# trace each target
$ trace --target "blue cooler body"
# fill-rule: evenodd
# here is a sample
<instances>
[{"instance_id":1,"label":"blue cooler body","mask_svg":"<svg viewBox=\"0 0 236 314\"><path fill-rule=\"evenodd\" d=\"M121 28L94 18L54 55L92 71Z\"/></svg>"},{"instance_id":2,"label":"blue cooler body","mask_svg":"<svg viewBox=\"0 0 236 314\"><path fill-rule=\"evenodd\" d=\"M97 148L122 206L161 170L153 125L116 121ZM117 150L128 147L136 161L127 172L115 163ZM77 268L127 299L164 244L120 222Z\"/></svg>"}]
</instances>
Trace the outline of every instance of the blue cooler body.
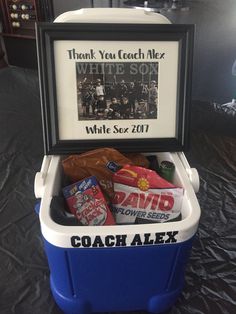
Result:
<instances>
[{"instance_id":1,"label":"blue cooler body","mask_svg":"<svg viewBox=\"0 0 236 314\"><path fill-rule=\"evenodd\" d=\"M178 221L162 223L104 226L71 226L59 224L54 221L51 214L51 202L53 198L61 193L63 175L61 162L63 157L58 154L45 156L42 164L41 171L36 174L35 181L35 196L40 199L39 210L40 223L50 270L50 281L52 293L59 307L67 314L88 314L92 312L103 312L144 310L155 313L160 313L171 307L177 299L183 288L185 267L187 263L200 217L200 208L195 194L199 187L199 178L196 170L191 168L182 152L163 152L157 153L153 151L152 155L156 155L159 163L165 160L175 164L175 172L173 182L176 186L183 187L184 191L181 212L182 219ZM84 9L63 14L56 19L56 23L126 23L161 24L170 23L167 19L159 14L145 10L121 9ZM42 102L46 101L47 89L42 88ZM42 112L44 118L50 116L50 110L46 108ZM49 128L50 124L55 122L55 114L45 128ZM43 62L41 62L41 74L44 73ZM103 142L103 135L98 139ZM168 96L169 89L164 90ZM120 120L116 123L126 123ZM45 140L49 138L46 133ZM57 133L53 134L53 140Z\"/></svg>"},{"instance_id":2,"label":"blue cooler body","mask_svg":"<svg viewBox=\"0 0 236 314\"><path fill-rule=\"evenodd\" d=\"M72 249L59 248L45 241L45 248L51 272L51 289L54 297L58 305L65 313L72 314L76 313L87 314L91 312L131 311L138 310L145 310L155 313L160 313L171 307L176 301L183 288L184 280L184 271L190 252L193 238L180 244L176 243L157 246L141 246L116 248Z\"/></svg>"},{"instance_id":3,"label":"blue cooler body","mask_svg":"<svg viewBox=\"0 0 236 314\"><path fill-rule=\"evenodd\" d=\"M177 299L183 288L185 267L187 263L200 217L200 208L194 191L197 191L199 182L196 170L189 167L183 153L157 153L158 161L167 160L175 163L176 168L174 182L179 186L183 186L185 190L181 212L182 220L173 222L133 225L99 226L66 226L60 225L53 221L50 214L50 203L53 196L57 195L60 191L62 173L60 156L45 156L41 171L36 174L35 183L36 196L41 198L39 209L40 223L50 270L50 280L52 293L59 307L67 314L87 314L93 312L100 312L146 310L155 313L160 313L171 307Z\"/></svg>"}]
</instances>

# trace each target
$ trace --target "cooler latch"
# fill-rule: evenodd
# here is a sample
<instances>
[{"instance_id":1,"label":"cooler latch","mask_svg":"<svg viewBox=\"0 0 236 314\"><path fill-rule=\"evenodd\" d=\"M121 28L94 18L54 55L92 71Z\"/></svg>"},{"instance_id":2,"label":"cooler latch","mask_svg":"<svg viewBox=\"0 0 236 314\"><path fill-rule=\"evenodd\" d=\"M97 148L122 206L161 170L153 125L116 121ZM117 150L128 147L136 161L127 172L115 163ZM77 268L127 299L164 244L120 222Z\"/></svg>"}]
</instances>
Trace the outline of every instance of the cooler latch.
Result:
<instances>
[{"instance_id":1,"label":"cooler latch","mask_svg":"<svg viewBox=\"0 0 236 314\"><path fill-rule=\"evenodd\" d=\"M47 177L48 170L51 160L52 157L50 156L44 156L40 172L37 172L35 176L34 187L34 191L36 198L42 198L44 190L46 177Z\"/></svg>"},{"instance_id":2,"label":"cooler latch","mask_svg":"<svg viewBox=\"0 0 236 314\"><path fill-rule=\"evenodd\" d=\"M178 155L185 169L191 184L192 184L193 188L196 193L199 191L200 183L198 172L196 168L191 168L183 152L179 152Z\"/></svg>"}]
</instances>

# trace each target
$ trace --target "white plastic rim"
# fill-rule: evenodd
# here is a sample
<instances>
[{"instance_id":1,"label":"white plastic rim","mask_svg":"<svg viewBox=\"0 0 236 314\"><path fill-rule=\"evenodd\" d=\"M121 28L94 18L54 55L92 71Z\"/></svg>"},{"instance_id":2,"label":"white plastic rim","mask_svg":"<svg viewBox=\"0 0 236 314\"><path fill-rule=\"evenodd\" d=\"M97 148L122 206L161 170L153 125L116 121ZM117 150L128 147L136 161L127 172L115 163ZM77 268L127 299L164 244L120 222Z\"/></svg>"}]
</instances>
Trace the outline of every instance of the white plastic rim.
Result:
<instances>
[{"instance_id":1,"label":"white plastic rim","mask_svg":"<svg viewBox=\"0 0 236 314\"><path fill-rule=\"evenodd\" d=\"M184 187L185 191L184 194L181 215L182 213L182 221L134 225L97 226L66 226L60 225L53 221L50 215L50 203L53 196L58 194L61 188L60 175L61 177L61 156L52 156L47 175L45 179L45 186L40 208L40 220L42 233L45 239L50 243L55 246L66 248L71 248L76 247L83 248L128 246L139 245L156 245L170 243L178 243L186 241L193 237L197 230L200 217L200 208L195 194L186 172L177 154L178 153L158 153L159 162L162 160L168 160L173 162L176 168L174 181L176 185Z\"/></svg>"}]
</instances>

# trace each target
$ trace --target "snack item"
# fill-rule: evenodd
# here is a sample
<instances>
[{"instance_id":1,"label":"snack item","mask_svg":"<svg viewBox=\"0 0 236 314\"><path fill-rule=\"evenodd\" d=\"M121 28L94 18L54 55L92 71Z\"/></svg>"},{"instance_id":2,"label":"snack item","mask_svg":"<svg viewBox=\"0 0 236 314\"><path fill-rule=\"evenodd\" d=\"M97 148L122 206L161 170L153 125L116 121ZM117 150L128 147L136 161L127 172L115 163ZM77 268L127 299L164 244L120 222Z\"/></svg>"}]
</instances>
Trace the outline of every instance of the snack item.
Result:
<instances>
[{"instance_id":1,"label":"snack item","mask_svg":"<svg viewBox=\"0 0 236 314\"><path fill-rule=\"evenodd\" d=\"M109 196L110 198L113 197L113 186L112 179L113 173L127 164L132 164L132 162L115 149L109 148L103 148L94 150L78 155L72 155L65 159L62 163L65 175L69 177L72 182L75 182L87 177L91 176L95 176L97 179L103 192L105 197Z\"/></svg>"},{"instance_id":2,"label":"snack item","mask_svg":"<svg viewBox=\"0 0 236 314\"><path fill-rule=\"evenodd\" d=\"M158 160L156 155L151 155L147 156L147 158L149 162L150 163L149 168L150 169L158 173L159 171L159 165Z\"/></svg>"},{"instance_id":3,"label":"snack item","mask_svg":"<svg viewBox=\"0 0 236 314\"><path fill-rule=\"evenodd\" d=\"M140 153L125 153L124 155L129 159L131 160L133 165L146 168L149 168L150 164L150 163L147 157L144 155Z\"/></svg>"},{"instance_id":4,"label":"snack item","mask_svg":"<svg viewBox=\"0 0 236 314\"><path fill-rule=\"evenodd\" d=\"M82 225L114 225L115 223L114 219L111 212L107 205L97 181L95 176L90 177L63 188L63 193L65 197L70 210L77 218Z\"/></svg>"},{"instance_id":5,"label":"snack item","mask_svg":"<svg viewBox=\"0 0 236 314\"><path fill-rule=\"evenodd\" d=\"M162 161L159 168L159 172L160 176L170 182L174 181L173 180L173 178L175 170L175 166L172 162L168 161Z\"/></svg>"},{"instance_id":6,"label":"snack item","mask_svg":"<svg viewBox=\"0 0 236 314\"><path fill-rule=\"evenodd\" d=\"M113 177L114 183L114 197L112 201L112 207L116 217L116 223L121 224L131 224L139 221L140 218L146 221L153 222L165 222L176 218L180 215L184 190L173 185L162 178L154 171L140 167L127 165L115 173Z\"/></svg>"},{"instance_id":7,"label":"snack item","mask_svg":"<svg viewBox=\"0 0 236 314\"><path fill-rule=\"evenodd\" d=\"M62 196L54 196L51 201L50 206L50 212L51 216L54 221L55 222L61 225L71 226L75 226L82 225L74 215L66 210L67 206L66 206L64 197Z\"/></svg>"}]
</instances>

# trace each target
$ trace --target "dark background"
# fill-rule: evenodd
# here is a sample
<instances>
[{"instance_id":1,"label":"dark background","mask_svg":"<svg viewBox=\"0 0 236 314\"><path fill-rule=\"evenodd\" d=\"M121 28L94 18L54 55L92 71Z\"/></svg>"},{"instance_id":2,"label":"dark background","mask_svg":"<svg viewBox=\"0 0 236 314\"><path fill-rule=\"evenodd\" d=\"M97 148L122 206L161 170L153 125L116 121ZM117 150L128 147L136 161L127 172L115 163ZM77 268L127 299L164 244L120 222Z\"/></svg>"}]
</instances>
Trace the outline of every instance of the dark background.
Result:
<instances>
[{"instance_id":1,"label":"dark background","mask_svg":"<svg viewBox=\"0 0 236 314\"><path fill-rule=\"evenodd\" d=\"M186 1L184 5L189 5L189 10L173 10L165 13L174 23L196 23L196 31L194 57L193 88L192 117L190 133L191 146L186 155L191 167L197 168L200 178L200 189L197 196L201 209L201 218L186 272L184 289L176 304L165 314L234 314L236 307L236 167L236 145L235 110L223 111L221 107L213 106L212 101L223 103L229 101L236 93L236 79L232 74L232 65L236 57L236 0L197 0L195 1ZM50 273L43 245L38 216L34 211L35 202L34 189L34 181L35 173L40 170L44 153L43 149L42 130L38 74L36 70L12 66L6 67L0 50L0 212L0 314L62 314L51 295L49 280ZM91 5L91 1L67 0L53 0L55 17L64 11ZM31 51L21 41L25 60L32 57ZM92 5L111 5L110 1L94 1ZM116 0L113 4L123 6L123 1ZM134 314L148 314L145 312L135 312ZM14 53L20 55L19 50Z\"/></svg>"}]
</instances>

